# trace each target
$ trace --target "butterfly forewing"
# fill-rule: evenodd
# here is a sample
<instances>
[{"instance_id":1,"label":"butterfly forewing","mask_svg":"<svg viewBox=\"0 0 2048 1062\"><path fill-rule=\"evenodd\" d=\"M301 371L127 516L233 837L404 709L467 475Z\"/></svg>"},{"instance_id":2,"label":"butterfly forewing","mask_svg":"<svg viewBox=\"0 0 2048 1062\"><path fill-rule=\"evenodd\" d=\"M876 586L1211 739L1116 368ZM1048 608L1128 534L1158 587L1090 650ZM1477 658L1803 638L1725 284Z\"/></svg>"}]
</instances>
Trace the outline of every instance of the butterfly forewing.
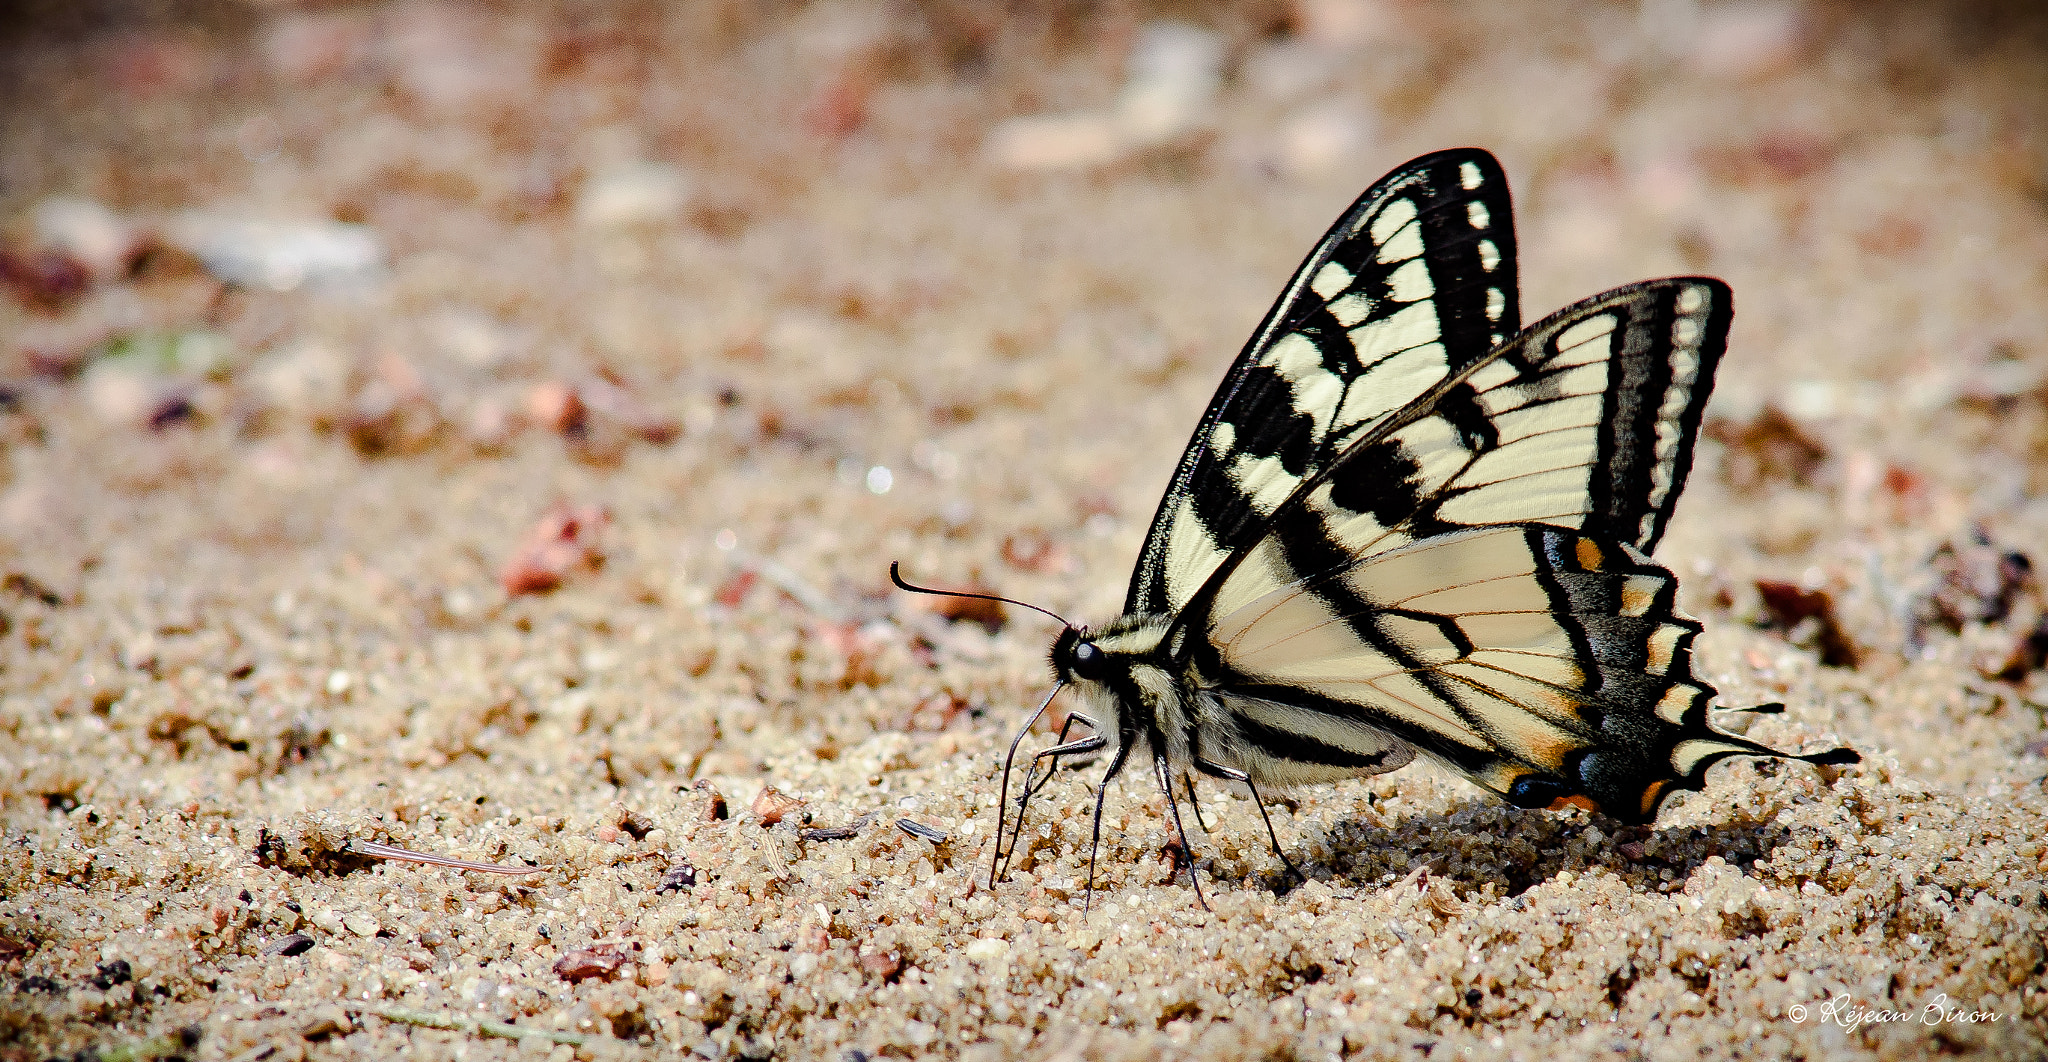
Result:
<instances>
[{"instance_id":1,"label":"butterfly forewing","mask_svg":"<svg viewBox=\"0 0 2048 1062\"><path fill-rule=\"evenodd\" d=\"M1309 255L1227 376L1192 439L1151 528L1128 594L1125 612L1160 614L1180 609L1232 552L1251 542L1301 483L1324 468L1367 426L1478 361L1519 326L1514 236L1507 182L1490 154L1469 149L1428 155L1387 176L1362 195Z\"/></svg>"},{"instance_id":2,"label":"butterfly forewing","mask_svg":"<svg viewBox=\"0 0 2048 1062\"><path fill-rule=\"evenodd\" d=\"M1217 567L1210 585L1188 603L1186 619L1232 611L1274 589L1421 539L1473 527L1532 522L1582 530L1647 551L1661 535L1690 464L1692 441L1725 340L1730 313L1726 286L1704 278L1675 278L1633 285L1575 304L1514 337L1477 366L1377 424L1291 497L1249 545Z\"/></svg>"}]
</instances>

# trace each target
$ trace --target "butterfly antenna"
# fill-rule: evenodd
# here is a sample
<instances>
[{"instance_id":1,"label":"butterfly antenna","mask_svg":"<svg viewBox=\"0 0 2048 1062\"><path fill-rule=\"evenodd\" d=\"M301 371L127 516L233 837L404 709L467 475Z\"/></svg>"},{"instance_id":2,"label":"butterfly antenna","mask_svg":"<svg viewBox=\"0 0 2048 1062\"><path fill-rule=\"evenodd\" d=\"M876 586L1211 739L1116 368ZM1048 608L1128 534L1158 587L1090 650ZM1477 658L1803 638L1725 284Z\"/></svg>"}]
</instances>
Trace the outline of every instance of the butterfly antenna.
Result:
<instances>
[{"instance_id":1,"label":"butterfly antenna","mask_svg":"<svg viewBox=\"0 0 2048 1062\"><path fill-rule=\"evenodd\" d=\"M986 600L1024 607L1045 614L1069 628L1075 626L1063 617L1045 608L1020 601L996 595L946 590L924 587L906 582L899 574L899 562L892 562L890 576L893 584L904 591L935 596L946 596Z\"/></svg>"}]
</instances>

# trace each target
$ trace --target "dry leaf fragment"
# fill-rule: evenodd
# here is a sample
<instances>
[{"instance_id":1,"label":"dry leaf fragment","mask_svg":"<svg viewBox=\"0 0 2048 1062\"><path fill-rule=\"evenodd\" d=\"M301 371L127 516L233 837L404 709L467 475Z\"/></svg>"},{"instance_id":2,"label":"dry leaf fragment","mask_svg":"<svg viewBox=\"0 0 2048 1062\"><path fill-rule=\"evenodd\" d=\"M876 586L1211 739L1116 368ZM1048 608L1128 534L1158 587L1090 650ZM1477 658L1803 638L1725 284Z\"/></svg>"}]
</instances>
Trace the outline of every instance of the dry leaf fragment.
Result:
<instances>
[{"instance_id":1,"label":"dry leaf fragment","mask_svg":"<svg viewBox=\"0 0 2048 1062\"><path fill-rule=\"evenodd\" d=\"M798 839L802 841L844 840L853 838L876 818L876 813L870 812L842 826L807 829L799 832Z\"/></svg>"},{"instance_id":2,"label":"dry leaf fragment","mask_svg":"<svg viewBox=\"0 0 2048 1062\"><path fill-rule=\"evenodd\" d=\"M896 824L899 829L910 836L935 844L944 844L949 838L949 834L944 830L913 818L905 817L897 819Z\"/></svg>"},{"instance_id":3,"label":"dry leaf fragment","mask_svg":"<svg viewBox=\"0 0 2048 1062\"><path fill-rule=\"evenodd\" d=\"M1728 447L1728 477L1739 490L1755 490L1772 481L1788 481L1799 486L1807 486L1830 453L1824 445L1815 439L1796 421L1774 406L1767 406L1750 421L1741 424L1724 418L1709 418L1703 433Z\"/></svg>"},{"instance_id":4,"label":"dry leaf fragment","mask_svg":"<svg viewBox=\"0 0 2048 1062\"><path fill-rule=\"evenodd\" d=\"M1837 619L1833 597L1825 589L1807 590L1786 581L1758 580L1755 585L1775 626L1788 632L1811 633L1811 643L1819 650L1822 664L1836 667L1857 667L1862 654L1845 632Z\"/></svg>"}]
</instances>

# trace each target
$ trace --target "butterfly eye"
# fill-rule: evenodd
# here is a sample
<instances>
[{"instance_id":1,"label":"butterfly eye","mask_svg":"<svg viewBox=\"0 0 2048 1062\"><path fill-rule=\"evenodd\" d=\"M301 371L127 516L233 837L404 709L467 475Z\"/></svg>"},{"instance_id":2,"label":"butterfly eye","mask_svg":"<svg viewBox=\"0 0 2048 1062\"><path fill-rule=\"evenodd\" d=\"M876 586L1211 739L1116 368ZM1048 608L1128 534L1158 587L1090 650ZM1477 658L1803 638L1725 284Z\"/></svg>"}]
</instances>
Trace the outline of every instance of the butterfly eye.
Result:
<instances>
[{"instance_id":1,"label":"butterfly eye","mask_svg":"<svg viewBox=\"0 0 2048 1062\"><path fill-rule=\"evenodd\" d=\"M1090 642L1079 642L1072 651L1072 671L1077 677L1091 681L1102 682L1108 677L1109 667L1108 655Z\"/></svg>"}]
</instances>

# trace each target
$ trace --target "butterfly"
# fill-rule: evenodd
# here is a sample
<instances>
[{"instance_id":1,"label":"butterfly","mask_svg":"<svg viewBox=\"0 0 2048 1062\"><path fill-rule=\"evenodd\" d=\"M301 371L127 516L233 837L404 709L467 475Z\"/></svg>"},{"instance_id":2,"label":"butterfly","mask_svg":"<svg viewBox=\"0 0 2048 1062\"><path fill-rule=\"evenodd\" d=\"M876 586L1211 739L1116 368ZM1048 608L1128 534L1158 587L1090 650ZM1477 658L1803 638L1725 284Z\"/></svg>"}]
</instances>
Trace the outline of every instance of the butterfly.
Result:
<instances>
[{"instance_id":1,"label":"butterfly","mask_svg":"<svg viewBox=\"0 0 2048 1062\"><path fill-rule=\"evenodd\" d=\"M1650 558L1679 498L1732 314L1729 287L1706 276L1648 280L1596 295L1522 328L1510 196L1501 166L1483 149L1458 149L1418 157L1375 183L1336 222L1301 265L1223 380L1179 463L1146 538L1120 616L1094 628L1065 624L1049 652L1058 685L1013 741L1004 765L991 887L1021 842L1026 806L1063 758L1109 752L1094 806L1089 897L1107 787L1137 755L1149 759L1184 852L1190 851L1174 788L1198 774L1249 790L1276 854L1294 874L1258 792L1380 773L1428 756L1517 807L1593 810L1628 823L1650 822L1674 791L1702 789L1706 768L1728 756L1786 757L1823 765L1859 762L1850 748L1793 756L1712 727L1714 688L1692 672L1691 645L1702 626L1676 609L1676 576ZM1006 845L1008 785L1019 743L1060 690L1072 686L1087 702L1029 762ZM1093 733L1068 741L1076 723Z\"/></svg>"}]
</instances>

